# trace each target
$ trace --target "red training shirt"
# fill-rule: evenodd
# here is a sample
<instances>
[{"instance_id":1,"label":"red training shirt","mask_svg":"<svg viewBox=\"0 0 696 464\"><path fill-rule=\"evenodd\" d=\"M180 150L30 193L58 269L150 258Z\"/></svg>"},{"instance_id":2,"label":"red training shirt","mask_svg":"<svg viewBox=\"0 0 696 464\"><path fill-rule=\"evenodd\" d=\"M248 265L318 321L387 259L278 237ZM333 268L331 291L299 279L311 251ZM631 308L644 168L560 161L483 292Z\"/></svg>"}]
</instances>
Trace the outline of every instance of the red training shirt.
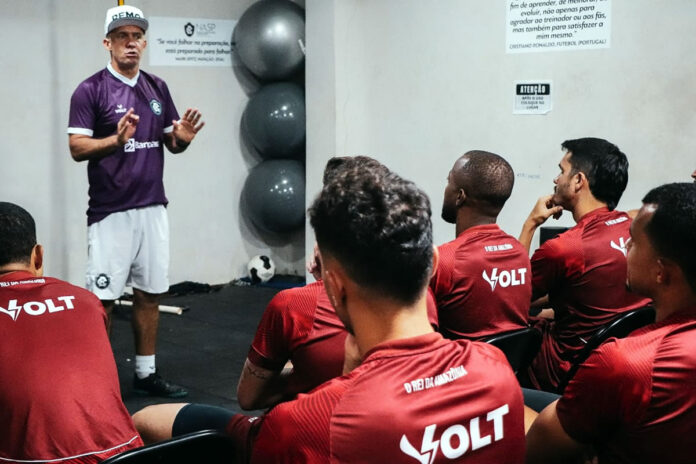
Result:
<instances>
[{"instance_id":1,"label":"red training shirt","mask_svg":"<svg viewBox=\"0 0 696 464\"><path fill-rule=\"evenodd\" d=\"M693 463L696 455L696 443L691 437L696 419L696 307L690 311L673 315L666 320L637 330L625 339L612 339L597 349L582 366L569 384L557 405L558 416L565 431L577 441L595 444L600 463Z\"/></svg>"},{"instance_id":2,"label":"red training shirt","mask_svg":"<svg viewBox=\"0 0 696 464\"><path fill-rule=\"evenodd\" d=\"M610 211L605 207L595 210L582 217L576 226L546 242L534 253L531 260L533 299L548 294L550 304L555 312L554 320L550 322L543 320L536 325L542 330L543 340L540 352L532 364L530 375L537 388L555 391L570 367L569 359L584 347L585 341L602 326L610 322L620 313L647 305L651 301L626 290L626 244L630 237L629 228L632 221L625 212Z\"/></svg>"},{"instance_id":3,"label":"red training shirt","mask_svg":"<svg viewBox=\"0 0 696 464\"><path fill-rule=\"evenodd\" d=\"M513 237L505 233L495 224L472 227L464 231L454 240L439 247L439 262L437 270L430 283L437 305L441 332L450 338L463 338L476 339L508 331L527 327L531 295L531 269L527 250Z\"/></svg>"},{"instance_id":4,"label":"red training shirt","mask_svg":"<svg viewBox=\"0 0 696 464\"><path fill-rule=\"evenodd\" d=\"M281 291L271 301L264 312L248 354L248 358L254 365L273 371L280 371L288 360L292 361L293 371L289 379L287 397L293 397L300 393L307 392L328 380L341 375L344 361L344 341L347 333L343 324L337 317L324 288L323 282L319 281L304 286ZM429 294L428 299L428 314L432 326L437 328L437 316L434 302Z\"/></svg>"},{"instance_id":5,"label":"red training shirt","mask_svg":"<svg viewBox=\"0 0 696 464\"><path fill-rule=\"evenodd\" d=\"M296 400L278 405L264 417L253 448L252 463L285 463L414 462L442 463L457 462L510 464L524 462L525 447L522 395L517 381L501 351L491 345L463 340L450 341L435 332L421 336L382 343L370 350L361 365L345 376L329 381L308 394L300 394Z\"/></svg>"},{"instance_id":6,"label":"red training shirt","mask_svg":"<svg viewBox=\"0 0 696 464\"><path fill-rule=\"evenodd\" d=\"M0 276L0 331L2 335L2 348L0 352L0 422L0 459L5 462L39 462L59 460L63 463L95 463L121 451L143 445L121 400L117 370L106 330L106 316L100 301L90 292L54 278L37 278L27 272L12 272Z\"/></svg>"},{"instance_id":7,"label":"red training shirt","mask_svg":"<svg viewBox=\"0 0 696 464\"><path fill-rule=\"evenodd\" d=\"M347 332L335 312L320 280L305 286L281 291L269 303L263 315L248 354L249 360L257 366L274 371L280 371L288 360L292 360L293 368L288 385L288 397L294 397L297 393L306 392L330 379L341 375L344 356L344 343Z\"/></svg>"}]
</instances>

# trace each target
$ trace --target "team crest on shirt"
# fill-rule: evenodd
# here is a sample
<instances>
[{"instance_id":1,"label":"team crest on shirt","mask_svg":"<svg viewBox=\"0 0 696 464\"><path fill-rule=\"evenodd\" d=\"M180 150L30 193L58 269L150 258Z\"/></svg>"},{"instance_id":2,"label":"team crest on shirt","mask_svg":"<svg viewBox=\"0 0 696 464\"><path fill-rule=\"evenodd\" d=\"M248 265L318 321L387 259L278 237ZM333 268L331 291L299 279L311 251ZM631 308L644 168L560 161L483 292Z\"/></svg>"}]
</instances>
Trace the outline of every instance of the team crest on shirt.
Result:
<instances>
[{"instance_id":1,"label":"team crest on shirt","mask_svg":"<svg viewBox=\"0 0 696 464\"><path fill-rule=\"evenodd\" d=\"M162 111L162 106L160 102L153 98L150 102L150 107L154 114L159 115L157 116L161 115Z\"/></svg>"},{"instance_id":2,"label":"team crest on shirt","mask_svg":"<svg viewBox=\"0 0 696 464\"><path fill-rule=\"evenodd\" d=\"M110 282L110 278L106 274L102 273L96 277L95 282L96 287L100 289L105 289L109 286Z\"/></svg>"}]
</instances>

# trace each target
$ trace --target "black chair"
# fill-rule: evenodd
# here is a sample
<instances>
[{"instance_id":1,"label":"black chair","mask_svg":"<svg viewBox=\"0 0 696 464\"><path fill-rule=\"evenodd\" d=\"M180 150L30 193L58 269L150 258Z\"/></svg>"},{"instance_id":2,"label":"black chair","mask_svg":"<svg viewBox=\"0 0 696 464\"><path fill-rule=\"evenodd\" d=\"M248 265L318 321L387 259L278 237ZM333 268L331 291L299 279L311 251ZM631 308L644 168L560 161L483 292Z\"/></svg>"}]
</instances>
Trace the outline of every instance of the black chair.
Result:
<instances>
[{"instance_id":1,"label":"black chair","mask_svg":"<svg viewBox=\"0 0 696 464\"><path fill-rule=\"evenodd\" d=\"M492 344L502 350L515 373L525 370L529 366L541 347L542 338L540 332L530 327L525 328L493 335L481 340L486 343Z\"/></svg>"},{"instance_id":2,"label":"black chair","mask_svg":"<svg viewBox=\"0 0 696 464\"><path fill-rule=\"evenodd\" d=\"M637 329L655 322L655 309L651 306L646 306L622 313L611 322L602 327L592 336L587 340L585 346L571 359L571 367L563 380L559 385L558 392L561 394L569 382L574 376L582 364L590 355L593 351L610 338L624 338Z\"/></svg>"},{"instance_id":3,"label":"black chair","mask_svg":"<svg viewBox=\"0 0 696 464\"><path fill-rule=\"evenodd\" d=\"M205 430L182 435L165 441L126 451L102 461L102 464L141 464L187 462L204 462L210 464L235 462L235 448L231 438L220 431L210 430Z\"/></svg>"}]
</instances>

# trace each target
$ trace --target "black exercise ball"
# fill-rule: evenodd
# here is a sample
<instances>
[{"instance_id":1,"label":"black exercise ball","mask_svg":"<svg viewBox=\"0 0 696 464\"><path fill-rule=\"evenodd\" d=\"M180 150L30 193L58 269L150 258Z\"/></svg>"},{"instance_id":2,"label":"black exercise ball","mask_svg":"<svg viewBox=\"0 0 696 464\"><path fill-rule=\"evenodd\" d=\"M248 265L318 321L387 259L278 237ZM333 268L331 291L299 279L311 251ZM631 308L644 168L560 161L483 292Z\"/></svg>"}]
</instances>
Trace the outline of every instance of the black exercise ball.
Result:
<instances>
[{"instance_id":1,"label":"black exercise ball","mask_svg":"<svg viewBox=\"0 0 696 464\"><path fill-rule=\"evenodd\" d=\"M251 170L243 188L243 195L246 213L253 224L263 230L279 233L290 232L299 228L304 224L305 208L305 168L301 162L294 160L265 160Z\"/></svg>"},{"instance_id":2,"label":"black exercise ball","mask_svg":"<svg viewBox=\"0 0 696 464\"><path fill-rule=\"evenodd\" d=\"M305 111L304 92L299 86L289 83L275 83L263 87L249 100L242 118L242 129L252 144L264 158L285 158L292 157L300 152L305 143L306 117Z\"/></svg>"},{"instance_id":3,"label":"black exercise ball","mask_svg":"<svg viewBox=\"0 0 696 464\"><path fill-rule=\"evenodd\" d=\"M305 31L304 10L296 4L288 0L261 0L251 5L243 14L236 25L233 36L236 51L242 63L258 78L265 81L285 80L298 72L304 63L304 49Z\"/></svg>"}]
</instances>

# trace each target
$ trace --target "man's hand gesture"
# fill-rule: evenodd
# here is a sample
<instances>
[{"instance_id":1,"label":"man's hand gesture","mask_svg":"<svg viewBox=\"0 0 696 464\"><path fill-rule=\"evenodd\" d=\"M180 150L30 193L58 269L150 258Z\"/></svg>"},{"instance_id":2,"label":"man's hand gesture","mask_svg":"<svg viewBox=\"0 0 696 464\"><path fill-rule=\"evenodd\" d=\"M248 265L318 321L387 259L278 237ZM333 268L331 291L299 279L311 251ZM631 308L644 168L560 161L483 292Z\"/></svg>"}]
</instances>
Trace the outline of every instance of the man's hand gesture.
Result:
<instances>
[{"instance_id":1,"label":"man's hand gesture","mask_svg":"<svg viewBox=\"0 0 696 464\"><path fill-rule=\"evenodd\" d=\"M173 132L177 145L183 148L189 145L196 135L204 126L205 122L201 121L201 113L196 109L188 108L181 119L179 121L173 120Z\"/></svg>"},{"instance_id":2,"label":"man's hand gesture","mask_svg":"<svg viewBox=\"0 0 696 464\"><path fill-rule=\"evenodd\" d=\"M139 121L139 116L134 113L134 109L130 108L119 121L117 124L117 139L120 146L125 145L129 139L133 138L135 132Z\"/></svg>"}]
</instances>

